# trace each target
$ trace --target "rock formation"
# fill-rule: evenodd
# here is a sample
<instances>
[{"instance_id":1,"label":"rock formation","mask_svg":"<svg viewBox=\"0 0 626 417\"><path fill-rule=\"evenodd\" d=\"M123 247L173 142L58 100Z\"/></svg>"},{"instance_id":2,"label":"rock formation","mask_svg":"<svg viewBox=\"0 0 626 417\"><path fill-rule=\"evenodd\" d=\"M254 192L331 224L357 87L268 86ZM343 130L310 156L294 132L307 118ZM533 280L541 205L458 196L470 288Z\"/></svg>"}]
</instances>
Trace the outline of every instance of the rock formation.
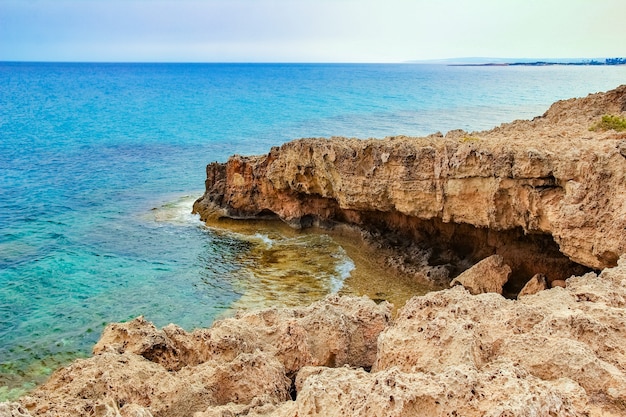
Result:
<instances>
[{"instance_id":1,"label":"rock formation","mask_svg":"<svg viewBox=\"0 0 626 417\"><path fill-rule=\"evenodd\" d=\"M383 415L388 416L582 416L626 416L626 255L616 267L567 279L565 288L552 288L513 301L495 293L472 295L461 286L412 298L399 312L397 319L391 320L389 303L376 304L365 298L331 296L306 308L265 310L219 321L211 328L187 332L171 324L160 330L140 317L128 323L109 325L94 350L95 355L55 372L48 382L14 404L0 404L0 417L57 416L106 416L131 417L192 416L199 417L245 415L278 417Z\"/></svg>"},{"instance_id":2,"label":"rock formation","mask_svg":"<svg viewBox=\"0 0 626 417\"><path fill-rule=\"evenodd\" d=\"M501 294L504 285L508 280L512 269L507 265L503 264L503 258L499 255L493 255L479 262L475 265L462 273L449 284L452 286L457 285L461 285L467 289L470 293L474 295L491 292Z\"/></svg>"},{"instance_id":3,"label":"rock formation","mask_svg":"<svg viewBox=\"0 0 626 417\"><path fill-rule=\"evenodd\" d=\"M206 193L193 206L204 220L222 216L237 218L277 217L297 228L315 224L330 226L338 222L356 225L383 236L394 233L430 249L430 265L448 267L447 282L470 265L493 254L501 255L512 269L511 282L517 291L537 273L544 274L550 282L588 271L614 266L619 256L626 251L626 132L589 130L606 114L626 116L626 89L626 84L612 91L555 103L544 115L529 121L516 121L485 132L469 133L457 131L421 138L395 137L379 140L362 140L339 138L297 140L272 149L267 155L250 157L234 156L225 164L213 163L207 167Z\"/></svg>"},{"instance_id":4,"label":"rock formation","mask_svg":"<svg viewBox=\"0 0 626 417\"><path fill-rule=\"evenodd\" d=\"M537 274L527 282L518 295L518 298L522 296L535 294L548 288L546 278L543 274ZM553 285L554 283L557 281L553 281Z\"/></svg>"},{"instance_id":5,"label":"rock formation","mask_svg":"<svg viewBox=\"0 0 626 417\"><path fill-rule=\"evenodd\" d=\"M39 416L120 415L126 417L142 409L151 416L189 416L212 407L234 404L245 406L252 404L273 405L290 400L291 378L304 366L341 366L348 364L369 369L375 361L378 334L390 324L391 305L387 303L377 304L366 298L344 298L330 296L323 301L300 309L271 309L219 321L210 329L199 329L190 333L172 324L159 330L141 317L127 323L109 325L94 348L94 357L80 360L54 374L47 383L22 400L22 407Z\"/></svg>"}]
</instances>

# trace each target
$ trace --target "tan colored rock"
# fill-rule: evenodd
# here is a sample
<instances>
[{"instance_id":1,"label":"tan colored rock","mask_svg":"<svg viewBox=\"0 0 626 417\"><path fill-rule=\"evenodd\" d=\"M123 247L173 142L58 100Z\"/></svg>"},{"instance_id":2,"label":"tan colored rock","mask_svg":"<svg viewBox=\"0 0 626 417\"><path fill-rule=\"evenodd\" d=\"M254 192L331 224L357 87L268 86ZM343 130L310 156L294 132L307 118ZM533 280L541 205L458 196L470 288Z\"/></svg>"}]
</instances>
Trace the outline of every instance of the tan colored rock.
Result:
<instances>
[{"instance_id":1,"label":"tan colored rock","mask_svg":"<svg viewBox=\"0 0 626 417\"><path fill-rule=\"evenodd\" d=\"M11 402L0 402L0 417L31 417L31 415L25 407L19 403L15 402L9 403Z\"/></svg>"},{"instance_id":2,"label":"tan colored rock","mask_svg":"<svg viewBox=\"0 0 626 417\"><path fill-rule=\"evenodd\" d=\"M280 362L268 354L259 352L253 354L243 354L228 363L209 362L193 367L187 367L176 373L169 372L161 366L133 353L106 353L76 362L72 365L55 373L49 381L22 402L34 415L49 416L106 415L129 415L148 412L154 416L172 416L190 415L194 412L204 410L208 407L230 403L247 403L260 396L271 404L288 400L290 383ZM132 408L125 411L127 405Z\"/></svg>"},{"instance_id":3,"label":"tan colored rock","mask_svg":"<svg viewBox=\"0 0 626 417\"><path fill-rule=\"evenodd\" d=\"M391 304L385 303L377 304L364 297L341 297L333 295L308 307L291 309L273 309L241 314L234 318L218 321L211 329L200 329L190 333L171 324L160 330L141 317L126 323L112 324L106 328L101 339L94 348L95 356L75 363L54 373L49 381L28 396L21 399L23 406L36 416L67 416L90 415L113 416L184 416L199 413L211 414L214 410L246 412L251 415L269 412L290 398L291 376L305 365L340 366L349 363L370 368L375 361L378 336L391 322Z\"/></svg>"},{"instance_id":4,"label":"tan colored rock","mask_svg":"<svg viewBox=\"0 0 626 417\"><path fill-rule=\"evenodd\" d=\"M495 363L480 371L468 366L451 367L440 373L404 373L396 368L369 374L360 369L341 368L333 369L324 368L302 369L303 377L298 376L298 393L296 417L305 415L337 417L366 416L381 416L398 417L459 415L464 416L546 416L550 415L567 416L584 416L582 409L577 407L585 396L584 390L564 378L547 383L508 363Z\"/></svg>"},{"instance_id":5,"label":"tan colored rock","mask_svg":"<svg viewBox=\"0 0 626 417\"><path fill-rule=\"evenodd\" d=\"M436 238L447 244L465 240L471 258L476 261L495 253L502 254L507 264L524 276L545 273L550 280L566 278L573 274L572 265L561 263L561 252L574 262L596 269L614 266L620 254L626 253L626 204L626 166L623 154L626 138L614 131L589 131L590 127L605 114L626 115L623 104L626 96L626 85L608 92L555 103L543 116L527 121L515 121L485 132L450 131L445 137L431 136L423 138L394 137L381 140L362 140L339 138L297 140L272 149L267 155L251 157L234 156L225 164L212 164L207 167L206 193L193 206L204 220L217 216L247 218L272 214L299 228L314 223L348 222L366 227L382 223L386 229L410 234L413 239L430 243ZM449 225L467 225L457 230Z\"/></svg>"},{"instance_id":6,"label":"tan colored rock","mask_svg":"<svg viewBox=\"0 0 626 417\"><path fill-rule=\"evenodd\" d=\"M401 233L415 242L432 242L432 256L449 259L448 252L458 251L459 265L498 255L472 268L480 289L503 279L483 279L508 264L517 276L527 277L543 271L551 283L566 279L568 284L511 301L494 292L472 295L462 285L411 299L392 321L390 305L361 298L332 296L303 309L272 309L238 315L190 333L173 325L158 329L141 318L108 327L94 349L95 355L55 372L46 383L15 403L0 403L0 415L10 417L42 416L205 416L241 415L274 417L379 415L392 416L437 415L495 416L626 416L626 260L625 251L626 193L625 138L616 132L587 130L605 113L626 114L626 85L609 92L557 103L539 119L515 122L469 137L459 130L441 136L362 141L343 139L294 141L261 157L234 157L227 163L207 167L207 193L195 206L205 219L214 214L245 218L273 214L296 226L339 221ZM570 260L604 271L573 274L579 268ZM291 400L293 377L298 396Z\"/></svg>"},{"instance_id":7,"label":"tan colored rock","mask_svg":"<svg viewBox=\"0 0 626 417\"><path fill-rule=\"evenodd\" d=\"M270 309L221 321L212 328L189 333L169 325L161 331L141 319L108 329L99 345L103 352L54 373L48 382L20 401L21 411L13 404L0 404L7 417L96 415L105 416L192 416L201 417L236 415L279 417L376 415L395 416L434 415L497 416L509 415L522 416L548 415L592 417L626 415L626 286L626 255L615 268L568 279L568 287L546 290L512 301L492 292L472 296L462 285L410 299L391 323L388 305L377 305L363 298L333 296L304 309ZM127 346L142 352L157 352L147 341L154 341L180 351L183 344L194 362L201 354L190 354L196 348L210 359L199 364L184 364L178 371L166 369L173 354L151 355L153 362L122 347ZM291 388L294 375L297 398L291 401ZM362 369L371 359L375 359L370 373ZM123 341L133 333L135 340Z\"/></svg>"},{"instance_id":8,"label":"tan colored rock","mask_svg":"<svg viewBox=\"0 0 626 417\"><path fill-rule=\"evenodd\" d=\"M623 257L616 268L604 270L599 276L594 273L568 279L568 288L557 288L539 292L532 297L521 297L518 301L507 300L496 294L471 295L460 286L414 298L401 310L393 325L380 335L377 360L372 370L376 373L396 368L406 374L444 374L455 367L468 366L480 373L492 366L507 364L544 382L566 379L582 395L570 400L583 405L576 405L579 415L585 415L584 410L595 409L593 415L626 415L626 339L623 330L626 325L626 257Z\"/></svg>"},{"instance_id":9,"label":"tan colored rock","mask_svg":"<svg viewBox=\"0 0 626 417\"><path fill-rule=\"evenodd\" d=\"M493 293L502 294L503 285L507 282L511 273L511 268L505 264L503 258L498 255L493 255L481 261L469 269L465 271L451 282L449 286L461 285L474 295L485 293Z\"/></svg>"},{"instance_id":10,"label":"tan colored rock","mask_svg":"<svg viewBox=\"0 0 626 417\"><path fill-rule=\"evenodd\" d=\"M113 323L108 325L105 329L100 339L93 348L93 353L97 355L107 352L118 353L131 352L163 366L169 370L178 370L191 361L183 357L182 353L178 346L173 342L164 330L159 330L151 323L147 321L142 316L126 323Z\"/></svg>"},{"instance_id":11,"label":"tan colored rock","mask_svg":"<svg viewBox=\"0 0 626 417\"><path fill-rule=\"evenodd\" d=\"M518 295L518 299L523 296L535 294L541 291L548 289L546 278L543 274L536 274L527 282Z\"/></svg>"},{"instance_id":12,"label":"tan colored rock","mask_svg":"<svg viewBox=\"0 0 626 417\"><path fill-rule=\"evenodd\" d=\"M550 285L551 285L551 288L554 288L558 287L562 288L566 288L567 284L565 280L553 280Z\"/></svg>"}]
</instances>

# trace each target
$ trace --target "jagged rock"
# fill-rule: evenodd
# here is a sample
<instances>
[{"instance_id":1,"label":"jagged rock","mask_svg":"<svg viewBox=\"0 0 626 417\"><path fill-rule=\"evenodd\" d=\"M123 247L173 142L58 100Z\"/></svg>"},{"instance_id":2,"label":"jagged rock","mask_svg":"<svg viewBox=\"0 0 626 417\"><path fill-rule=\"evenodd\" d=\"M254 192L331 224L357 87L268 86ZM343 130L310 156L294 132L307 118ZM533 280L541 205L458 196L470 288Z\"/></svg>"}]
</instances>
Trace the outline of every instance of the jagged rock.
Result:
<instances>
[{"instance_id":1,"label":"jagged rock","mask_svg":"<svg viewBox=\"0 0 626 417\"><path fill-rule=\"evenodd\" d=\"M391 305L387 303L376 304L367 298L345 297L331 295L324 300L307 307L295 309L271 309L238 315L235 319L218 320L211 329L199 329L189 334L173 324L159 330L141 317L126 323L117 323L107 326L100 340L93 349L95 354L110 352L122 353L127 352L137 354L170 370L179 370L185 366L194 366L210 360L231 361L243 353L252 353L258 350L269 352L276 356L290 374L307 365L340 366L347 363L370 368L375 360L375 349L378 334L387 326L391 319Z\"/></svg>"},{"instance_id":2,"label":"jagged rock","mask_svg":"<svg viewBox=\"0 0 626 417\"><path fill-rule=\"evenodd\" d=\"M525 285L519 293L518 298L523 296L535 294L548 288L546 277L542 274L537 274L531 278Z\"/></svg>"},{"instance_id":3,"label":"jagged rock","mask_svg":"<svg viewBox=\"0 0 626 417\"><path fill-rule=\"evenodd\" d=\"M485 293L495 293L502 294L503 285L507 282L511 273L511 268L505 264L503 258L498 255L494 255L481 261L461 274L450 283L450 286L461 285L474 295Z\"/></svg>"},{"instance_id":4,"label":"jagged rock","mask_svg":"<svg viewBox=\"0 0 626 417\"><path fill-rule=\"evenodd\" d=\"M584 273L562 259L564 253L573 262L595 269L614 266L620 254L626 252L626 211L625 198L626 168L619 133L612 131L588 131L604 114L625 115L622 105L626 96L625 85L611 91L555 103L542 117L505 124L490 131L468 134L461 131L449 132L444 138L433 136L422 138L393 137L382 140L362 140L339 138L297 140L272 149L267 155L251 157L234 156L225 164L210 164L207 168L206 192L193 207L204 220L217 216L244 218L273 215L297 227L318 223L344 222L406 234L416 241L455 247L475 261L497 253L525 279L537 273L544 273L550 281Z\"/></svg>"},{"instance_id":5,"label":"jagged rock","mask_svg":"<svg viewBox=\"0 0 626 417\"><path fill-rule=\"evenodd\" d=\"M338 417L369 416L411 417L416 416L545 416L549 415L568 416L584 416L582 409L576 406L584 401L585 391L566 379L547 382L535 377L509 363L493 363L479 371L469 366L450 367L440 373L406 373L394 368L371 374L360 369L340 368L336 369L320 368L302 370L304 377L298 379L298 392L297 409L293 416L313 415Z\"/></svg>"},{"instance_id":6,"label":"jagged rock","mask_svg":"<svg viewBox=\"0 0 626 417\"><path fill-rule=\"evenodd\" d=\"M269 402L277 403L288 399L290 383L280 362L269 354L258 351L252 354L242 354L230 362L207 362L194 367L187 367L176 373L170 372L158 364L131 353L104 353L85 360L77 361L72 365L55 373L48 382L22 402L34 415L49 416L73 416L93 414L100 415L116 415L117 409L110 404L119 405L119 414L128 414L125 409L126 404L134 404L132 412L137 413L137 406L143 407L154 416L174 416L189 415L212 406L230 403L247 403L258 396L265 396Z\"/></svg>"},{"instance_id":7,"label":"jagged rock","mask_svg":"<svg viewBox=\"0 0 626 417\"><path fill-rule=\"evenodd\" d=\"M0 417L31 417L31 415L23 405L19 403L15 402L4 402L0 404Z\"/></svg>"},{"instance_id":8,"label":"jagged rock","mask_svg":"<svg viewBox=\"0 0 626 417\"><path fill-rule=\"evenodd\" d=\"M79 415L126 416L150 413L155 417L191 415L196 412L211 413L213 408L220 406L225 413L229 408L244 410L265 410L290 398L291 381L288 377L306 365L340 366L348 363L370 368L375 360L378 334L388 326L391 320L391 305L384 302L379 305L364 297L342 297L333 295L304 308L262 310L219 321L211 329L199 329L189 333L172 324L159 330L142 316L129 322L108 325L94 349L95 356L75 363L53 374L49 381L20 401L36 416L72 416Z\"/></svg>"},{"instance_id":9,"label":"jagged rock","mask_svg":"<svg viewBox=\"0 0 626 417\"><path fill-rule=\"evenodd\" d=\"M422 415L515 416L555 415L600 417L626 415L626 293L626 255L615 268L568 279L568 284L513 301L494 293L471 295L462 285L410 299L392 323L389 317L389 305L378 305L363 298L333 296L308 308L263 310L220 321L214 327L189 333L170 325L160 331L143 319L107 328L99 347L100 353L54 373L48 382L20 400L21 410L14 404L0 404L0 409L7 417L92 415L121 417L194 415L200 417L239 415L276 417L377 415L402 416ZM175 355L150 347L150 342L181 352L184 345L191 363L168 361ZM153 353L150 360L130 350ZM183 366L178 370L166 369L172 362ZM298 396L292 401L292 378ZM194 363L204 354L208 360Z\"/></svg>"},{"instance_id":10,"label":"jagged rock","mask_svg":"<svg viewBox=\"0 0 626 417\"><path fill-rule=\"evenodd\" d=\"M586 407L597 406L595 398L603 397L606 409L591 415L626 415L626 359L625 336L622 330L626 323L626 257L622 257L617 268L604 270L600 275L593 273L569 279L567 288L555 288L513 301L492 293L472 296L460 286L414 298L406 304L393 324L379 336L377 361L372 370L378 372L396 368L405 373L443 374L456 367L467 366L481 373L490 366L508 364L545 382L567 379L577 392L585 393L575 401L586 398L587 406L575 406L581 416Z\"/></svg>"}]
</instances>

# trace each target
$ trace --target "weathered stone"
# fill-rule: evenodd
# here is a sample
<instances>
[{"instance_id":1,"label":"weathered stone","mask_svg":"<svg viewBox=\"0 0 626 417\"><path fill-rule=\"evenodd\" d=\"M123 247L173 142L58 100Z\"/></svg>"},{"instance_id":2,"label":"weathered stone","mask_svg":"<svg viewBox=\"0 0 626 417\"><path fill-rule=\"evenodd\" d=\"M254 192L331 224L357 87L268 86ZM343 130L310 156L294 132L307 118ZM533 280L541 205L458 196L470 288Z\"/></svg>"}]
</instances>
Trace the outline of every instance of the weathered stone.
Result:
<instances>
[{"instance_id":1,"label":"weathered stone","mask_svg":"<svg viewBox=\"0 0 626 417\"><path fill-rule=\"evenodd\" d=\"M317 223L348 222L367 227L382 222L386 229L409 234L428 243L440 238L452 245L446 224L470 225L476 228L465 239L475 261L495 253L503 255L507 264L526 277L543 272L550 280L567 278L572 272L556 264L561 252L574 262L596 269L614 266L620 254L626 253L626 206L624 202L626 169L617 131L588 131L605 114L623 114L622 105L626 92L625 85L611 91L555 103L543 116L527 121L515 121L485 132L450 132L444 137L407 138L401 137L381 140L331 139L304 139L287 143L263 156L248 157L234 156L225 164L212 164L207 167L206 193L193 206L204 220L217 216L240 218L273 215L298 228ZM528 259L518 268L514 263L515 259ZM523 242L534 242L542 247L534 249ZM523 231L514 238L505 232ZM411 230L402 227L411 224Z\"/></svg>"},{"instance_id":2,"label":"weathered stone","mask_svg":"<svg viewBox=\"0 0 626 417\"><path fill-rule=\"evenodd\" d=\"M485 293L495 293L502 294L503 285L507 282L511 273L511 268L503 263L503 258L498 255L494 255L481 261L461 274L450 283L450 286L461 285L474 295Z\"/></svg>"},{"instance_id":3,"label":"weathered stone","mask_svg":"<svg viewBox=\"0 0 626 417\"><path fill-rule=\"evenodd\" d=\"M518 121L469 138L460 130L421 139L391 138L384 141L305 140L275 148L266 157L242 158L208 167L207 193L195 206L205 216L213 209L230 216L276 215L300 227L318 220L373 224L421 238L447 241L467 260L488 258L465 272L479 278L476 288L502 287L502 271L509 262L518 280L544 270L553 286L567 277L567 285L511 300L491 292L473 295L461 285L411 299L392 321L390 305L361 298L332 296L307 308L263 310L216 322L213 327L189 333L171 324L160 330L142 318L108 327L94 350L96 354L55 372L46 383L15 403L0 403L0 416L92 416L131 417L248 415L277 417L378 415L393 416L436 415L499 416L625 416L626 412L626 259L624 247L626 169L615 132L589 132L587 128L603 114L624 112L625 86L607 93L556 103L543 117L528 121ZM554 251L554 241L573 260L604 271L572 276ZM500 278L484 280L498 268ZM530 260L518 261L530 253Z\"/></svg>"},{"instance_id":4,"label":"weathered stone","mask_svg":"<svg viewBox=\"0 0 626 417\"><path fill-rule=\"evenodd\" d=\"M527 282L518 295L518 298L523 296L535 294L548 288L546 277L542 274L536 274Z\"/></svg>"},{"instance_id":5,"label":"weathered stone","mask_svg":"<svg viewBox=\"0 0 626 417\"><path fill-rule=\"evenodd\" d=\"M363 298L333 296L308 308L264 310L217 322L212 328L188 332L170 325L160 331L142 318L123 325L111 326L103 336L100 355L79 361L54 373L48 382L14 404L0 404L3 417L99 415L117 417L133 417L193 415L200 417L231 415L290 417L301 415L347 416L358 415L445 415L490 416L513 415L613 416L626 415L626 270L626 256L620 259L617 267L568 279L568 287L547 290L512 301L492 292L473 296L461 286L412 298L391 322L388 305L378 305ZM183 344L191 361L177 370L167 370L171 351L147 358L130 351L157 352L151 342L180 351ZM207 361L194 363L204 354Z\"/></svg>"},{"instance_id":6,"label":"weathered stone","mask_svg":"<svg viewBox=\"0 0 626 417\"><path fill-rule=\"evenodd\" d=\"M0 417L31 417L31 415L28 411L22 404L15 402L9 403L11 402L4 402L0 404Z\"/></svg>"},{"instance_id":7,"label":"weathered stone","mask_svg":"<svg viewBox=\"0 0 626 417\"><path fill-rule=\"evenodd\" d=\"M566 380L547 382L533 376L509 363L489 365L480 371L468 366L451 367L440 373L404 373L395 368L373 373L367 373L360 369L341 368L335 369L321 368L303 369L297 383L298 388L297 411L291 415L302 416L306 415L342 417L361 416L385 416L402 417L425 416L536 416L541 415L584 416L577 406L585 396L584 390Z\"/></svg>"}]
</instances>

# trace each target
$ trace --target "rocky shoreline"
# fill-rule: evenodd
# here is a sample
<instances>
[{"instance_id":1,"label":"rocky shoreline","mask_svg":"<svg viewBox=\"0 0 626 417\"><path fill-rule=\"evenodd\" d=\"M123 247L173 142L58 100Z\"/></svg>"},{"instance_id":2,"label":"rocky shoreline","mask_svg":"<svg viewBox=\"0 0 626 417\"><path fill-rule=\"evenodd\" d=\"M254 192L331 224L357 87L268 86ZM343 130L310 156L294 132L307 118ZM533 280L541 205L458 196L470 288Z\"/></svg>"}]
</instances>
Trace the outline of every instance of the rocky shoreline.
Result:
<instances>
[{"instance_id":1,"label":"rocky shoreline","mask_svg":"<svg viewBox=\"0 0 626 417\"><path fill-rule=\"evenodd\" d=\"M384 140L304 139L288 143L260 157L233 156L227 163L207 166L206 194L193 205L204 221L216 218L278 218L295 227L359 227L371 240L387 239L385 246L401 245L408 255L396 264L416 263L433 282L454 287L410 299L394 318L391 305L364 298L331 296L306 308L257 310L217 322L210 328L187 332L173 324L159 330L142 318L107 326L92 355L54 373L49 381L14 403L0 403L0 416L300 416L307 415L454 416L626 416L626 255L626 132L598 127L603 116L626 117L626 85L611 91L555 103L544 115L529 121L516 121L485 132L470 133L457 131L420 138L388 138Z\"/></svg>"},{"instance_id":2,"label":"rocky shoreline","mask_svg":"<svg viewBox=\"0 0 626 417\"><path fill-rule=\"evenodd\" d=\"M411 299L393 319L388 302L377 304L366 298L330 296L308 307L291 309L268 309L218 321L209 329L199 329L190 333L172 324L159 330L141 317L127 323L108 325L94 350L94 355L55 372L47 383L15 403L0 404L0 416L197 416L354 416L359 415L404 416L426 415L431 416L626 416L626 257L621 258L617 267L568 279L566 285L510 300L492 292L473 296L462 285Z\"/></svg>"},{"instance_id":3,"label":"rocky shoreline","mask_svg":"<svg viewBox=\"0 0 626 417\"><path fill-rule=\"evenodd\" d=\"M491 255L500 255L512 269L509 285L518 292L536 273L545 275L549 283L594 270L615 266L620 255L626 252L625 160L626 156L626 132L594 128L606 114L623 117L626 111L626 85L611 91L555 103L544 115L529 121L516 121L488 131L471 133L457 131L420 138L395 137L382 140L362 140L341 138L297 140L272 149L267 155L250 157L232 156L226 164L214 163L207 166L206 192L193 206L203 220L222 217L242 219L257 218L278 218L295 227L351 225L365 229L367 233L384 239L389 236L407 245L414 244L427 253L426 266L431 266L428 277L435 281L447 283L470 266Z\"/></svg>"}]
</instances>

